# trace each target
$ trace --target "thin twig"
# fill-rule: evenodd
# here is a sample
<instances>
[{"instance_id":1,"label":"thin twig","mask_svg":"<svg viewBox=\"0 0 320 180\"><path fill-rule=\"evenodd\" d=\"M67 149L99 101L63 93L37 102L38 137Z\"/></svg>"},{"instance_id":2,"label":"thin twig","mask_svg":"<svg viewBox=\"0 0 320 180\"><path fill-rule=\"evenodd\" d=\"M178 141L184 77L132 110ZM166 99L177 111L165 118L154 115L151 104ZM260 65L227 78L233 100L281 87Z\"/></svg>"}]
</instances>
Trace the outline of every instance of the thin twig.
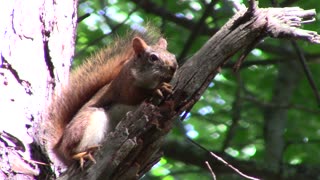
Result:
<instances>
[{"instance_id":1,"label":"thin twig","mask_svg":"<svg viewBox=\"0 0 320 180\"><path fill-rule=\"evenodd\" d=\"M299 61L301 64L303 68L304 73L305 73L309 83L313 91L316 98L317 103L320 108L320 95L318 92L318 90L315 83L311 72L306 62L306 60L305 56L303 52L299 46L296 42L292 40L291 43L293 47L297 53ZM301 23L307 23L312 22L315 20L314 17L311 17L311 19L308 19L308 18L305 20L302 19ZM272 3L274 7L279 7L279 3L277 1L273 1Z\"/></svg>"},{"instance_id":2,"label":"thin twig","mask_svg":"<svg viewBox=\"0 0 320 180\"><path fill-rule=\"evenodd\" d=\"M230 0L230 1L235 9L236 11L237 12L243 10L247 9L246 8L245 5L236 1Z\"/></svg>"},{"instance_id":3,"label":"thin twig","mask_svg":"<svg viewBox=\"0 0 320 180\"><path fill-rule=\"evenodd\" d=\"M250 176L247 175L241 172L241 171L234 167L230 164L217 155L212 152L209 153L218 160L225 164L227 166L234 170L236 172L243 177L248 179L255 180L260 180L260 179Z\"/></svg>"},{"instance_id":4,"label":"thin twig","mask_svg":"<svg viewBox=\"0 0 320 180\"><path fill-rule=\"evenodd\" d=\"M249 4L248 11L252 13L258 8L258 1L254 0L249 0Z\"/></svg>"},{"instance_id":5,"label":"thin twig","mask_svg":"<svg viewBox=\"0 0 320 180\"><path fill-rule=\"evenodd\" d=\"M293 41L291 42L294 48L297 53L298 57L299 60L302 65L304 72L305 73L309 83L312 89L316 99L318 105L320 108L320 95L316 86L314 79L310 70L306 62L306 59L301 49L295 41Z\"/></svg>"},{"instance_id":6,"label":"thin twig","mask_svg":"<svg viewBox=\"0 0 320 180\"><path fill-rule=\"evenodd\" d=\"M201 145L194 141L188 137L186 137L188 141L189 141L201 149L202 149L207 152L218 160L222 162L224 164L229 167L243 177L248 178L246 179L256 180L260 180L260 179L250 176L246 175L236 168L231 165L220 157L212 152L213 151L210 151Z\"/></svg>"},{"instance_id":7,"label":"thin twig","mask_svg":"<svg viewBox=\"0 0 320 180\"><path fill-rule=\"evenodd\" d=\"M104 34L88 43L87 45L76 53L75 56L76 57L80 56L81 54L85 52L85 50L101 41L102 40L106 37L112 34L113 33L128 21L130 17L137 9L136 7L135 9L134 9L128 13L127 17L123 21L112 28L111 31L105 34Z\"/></svg>"},{"instance_id":8,"label":"thin twig","mask_svg":"<svg viewBox=\"0 0 320 180\"><path fill-rule=\"evenodd\" d=\"M206 8L200 19L196 24L196 25L188 38L185 44L184 48L180 54L178 58L179 62L180 63L184 63L183 61L187 60L185 59L184 59L187 53L188 52L189 52L192 45L197 36L201 31L203 26L204 26L205 20L209 17L212 12L212 10L214 6L217 2L217 0L212 0L206 7Z\"/></svg>"},{"instance_id":9,"label":"thin twig","mask_svg":"<svg viewBox=\"0 0 320 180\"><path fill-rule=\"evenodd\" d=\"M287 58L286 59L282 58L274 58L276 59L260 60L255 60L245 61L241 64L240 69L245 69L252 66L266 66L275 65L288 62L289 61L291 61L291 59ZM308 64L309 63L313 63L313 62L317 63L317 60L318 62L320 56L318 55L314 55L316 56L309 56L311 57L307 59ZM231 62L227 62L222 68L225 69L229 69L235 67L235 63Z\"/></svg>"},{"instance_id":10,"label":"thin twig","mask_svg":"<svg viewBox=\"0 0 320 180\"><path fill-rule=\"evenodd\" d=\"M241 77L239 72L236 72L237 83L238 85L235 94L235 98L233 103L232 104L232 122L227 131L226 136L226 137L223 143L222 150L225 150L230 144L230 143L234 137L234 136L236 133L241 117L241 113L243 101L243 99L241 99L242 83Z\"/></svg>"},{"instance_id":11,"label":"thin twig","mask_svg":"<svg viewBox=\"0 0 320 180\"><path fill-rule=\"evenodd\" d=\"M249 54L261 41L264 37L262 36L255 39L255 40L246 47L244 51L240 57L236 62L233 68L233 71L236 72L238 71L241 65Z\"/></svg>"},{"instance_id":12,"label":"thin twig","mask_svg":"<svg viewBox=\"0 0 320 180\"><path fill-rule=\"evenodd\" d=\"M309 113L318 114L320 113L319 109L315 109L309 108L305 106L297 104L279 104L264 102L264 101L252 96L244 96L240 98L244 98L242 99L249 101L263 108L269 107L271 108L284 109L288 109L290 108L299 110L304 111Z\"/></svg>"},{"instance_id":13,"label":"thin twig","mask_svg":"<svg viewBox=\"0 0 320 180\"><path fill-rule=\"evenodd\" d=\"M213 178L213 180L216 180L216 176L211 167L208 161L205 161L205 163L207 166L209 170L210 171Z\"/></svg>"},{"instance_id":14,"label":"thin twig","mask_svg":"<svg viewBox=\"0 0 320 180\"><path fill-rule=\"evenodd\" d=\"M90 13L87 13L82 16L78 17L77 22L78 23L82 22L82 21L91 15Z\"/></svg>"}]
</instances>

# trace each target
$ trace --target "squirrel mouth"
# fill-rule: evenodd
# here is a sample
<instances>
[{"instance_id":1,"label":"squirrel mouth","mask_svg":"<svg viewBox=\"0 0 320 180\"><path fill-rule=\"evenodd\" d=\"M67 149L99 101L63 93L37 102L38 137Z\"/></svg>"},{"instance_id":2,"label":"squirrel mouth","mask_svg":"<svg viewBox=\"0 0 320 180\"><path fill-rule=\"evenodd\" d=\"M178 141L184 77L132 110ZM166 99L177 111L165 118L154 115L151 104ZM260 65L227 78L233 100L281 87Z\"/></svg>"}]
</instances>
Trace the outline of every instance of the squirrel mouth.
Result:
<instances>
[{"instance_id":1,"label":"squirrel mouth","mask_svg":"<svg viewBox=\"0 0 320 180\"><path fill-rule=\"evenodd\" d=\"M169 70L170 74L167 74L162 77L163 82L170 82L172 79L175 73L175 71L170 71Z\"/></svg>"}]
</instances>

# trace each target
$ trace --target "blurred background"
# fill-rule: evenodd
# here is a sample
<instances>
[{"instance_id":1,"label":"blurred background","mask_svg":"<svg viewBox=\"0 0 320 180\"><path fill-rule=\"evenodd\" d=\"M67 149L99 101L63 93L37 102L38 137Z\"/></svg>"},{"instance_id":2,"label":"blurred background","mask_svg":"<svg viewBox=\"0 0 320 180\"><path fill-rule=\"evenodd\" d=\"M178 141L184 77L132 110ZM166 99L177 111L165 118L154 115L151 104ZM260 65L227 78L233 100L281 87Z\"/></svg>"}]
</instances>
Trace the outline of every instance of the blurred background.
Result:
<instances>
[{"instance_id":1,"label":"blurred background","mask_svg":"<svg viewBox=\"0 0 320 180\"><path fill-rule=\"evenodd\" d=\"M249 55L237 73L232 70L234 64L241 54L231 57L230 61L222 69L221 73L217 75L199 101L187 115L184 121L177 124L167 138L163 148L165 154L161 160L143 179L161 179L165 180L182 179L213 179L212 175L204 161L208 161L218 180L246 179L210 155L205 150L185 139L188 137L208 150L213 152L247 175L264 179L320 179L320 106L300 60L305 59L318 92L320 87L320 46L300 41L294 42L290 40L267 38L256 47ZM205 0L101 0L97 1L89 0L79 0L78 16L81 20L78 25L76 52L75 60L72 66L77 66L87 57L112 42L112 37L124 35L129 29L141 30L146 23L159 27L169 43L168 49L175 54L181 66L190 57L233 16L237 4L248 3L240 0L231 1ZM317 0L259 0L259 7L290 7L297 6L307 10L316 8L318 20L302 27L320 33L320 6Z\"/></svg>"}]
</instances>

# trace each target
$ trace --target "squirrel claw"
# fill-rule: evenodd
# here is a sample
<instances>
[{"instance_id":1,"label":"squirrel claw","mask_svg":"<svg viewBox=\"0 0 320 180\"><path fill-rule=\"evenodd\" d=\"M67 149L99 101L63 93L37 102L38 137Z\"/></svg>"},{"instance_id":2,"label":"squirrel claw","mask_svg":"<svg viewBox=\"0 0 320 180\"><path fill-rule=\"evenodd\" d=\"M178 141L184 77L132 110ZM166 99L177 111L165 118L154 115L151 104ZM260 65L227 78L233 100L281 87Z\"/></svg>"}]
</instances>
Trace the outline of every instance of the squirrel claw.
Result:
<instances>
[{"instance_id":1,"label":"squirrel claw","mask_svg":"<svg viewBox=\"0 0 320 180\"><path fill-rule=\"evenodd\" d=\"M162 99L166 96L171 95L173 93L172 88L172 87L169 83L163 82L160 84L159 85L155 90L154 89L153 95L156 95L158 100ZM153 97L149 100L152 102L156 102L158 101L153 98L155 97ZM159 98L161 99L158 99Z\"/></svg>"},{"instance_id":2,"label":"squirrel claw","mask_svg":"<svg viewBox=\"0 0 320 180\"><path fill-rule=\"evenodd\" d=\"M162 98L163 96L163 94L160 89L156 89L155 94Z\"/></svg>"},{"instance_id":3,"label":"squirrel claw","mask_svg":"<svg viewBox=\"0 0 320 180\"><path fill-rule=\"evenodd\" d=\"M172 85L168 84L170 83L163 82L163 84L162 82L159 88L157 89L162 91L161 92L168 94L172 94L173 93L172 89Z\"/></svg>"},{"instance_id":4,"label":"squirrel claw","mask_svg":"<svg viewBox=\"0 0 320 180\"><path fill-rule=\"evenodd\" d=\"M173 90L172 92L172 87L169 83L163 82L163 84L162 82L156 90L155 90L154 94L161 98L165 97L164 96L164 94L169 95L167 94L172 94Z\"/></svg>"},{"instance_id":5,"label":"squirrel claw","mask_svg":"<svg viewBox=\"0 0 320 180\"><path fill-rule=\"evenodd\" d=\"M161 85L160 89L168 94L172 94L173 93L172 89L172 85L168 84L170 83L163 82Z\"/></svg>"},{"instance_id":6,"label":"squirrel claw","mask_svg":"<svg viewBox=\"0 0 320 180\"><path fill-rule=\"evenodd\" d=\"M86 151L78 153L72 156L73 159L78 160L79 160L80 167L83 171L84 160L87 159L91 161L95 164L96 164L96 160L93 157L92 153L96 150L102 146L99 145L95 145L97 146L92 146L87 149Z\"/></svg>"}]
</instances>

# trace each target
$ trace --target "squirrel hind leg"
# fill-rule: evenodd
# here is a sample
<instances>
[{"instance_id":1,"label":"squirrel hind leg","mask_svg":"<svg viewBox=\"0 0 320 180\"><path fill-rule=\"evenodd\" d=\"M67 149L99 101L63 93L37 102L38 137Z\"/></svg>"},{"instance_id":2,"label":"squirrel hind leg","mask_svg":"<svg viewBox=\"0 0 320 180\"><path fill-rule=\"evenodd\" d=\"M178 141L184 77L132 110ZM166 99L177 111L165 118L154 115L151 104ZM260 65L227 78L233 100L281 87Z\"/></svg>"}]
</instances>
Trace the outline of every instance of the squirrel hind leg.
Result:
<instances>
[{"instance_id":1,"label":"squirrel hind leg","mask_svg":"<svg viewBox=\"0 0 320 180\"><path fill-rule=\"evenodd\" d=\"M82 170L83 168L84 160L89 160L93 162L93 163L97 163L93 157L93 153L102 146L100 144L104 138L109 122L109 118L103 108L99 108L89 107L86 108L79 112L80 117L79 119L85 120L87 121L86 126L81 139L72 157L72 159L77 160L80 162L80 166Z\"/></svg>"},{"instance_id":2,"label":"squirrel hind leg","mask_svg":"<svg viewBox=\"0 0 320 180\"><path fill-rule=\"evenodd\" d=\"M95 164L96 164L96 160L94 159L93 154L95 151L101 147L101 145L98 145L94 146L88 147L88 149L82 152L74 154L72 157L72 159L79 161L80 166L81 170L83 170L84 162L84 160L89 160Z\"/></svg>"}]
</instances>

